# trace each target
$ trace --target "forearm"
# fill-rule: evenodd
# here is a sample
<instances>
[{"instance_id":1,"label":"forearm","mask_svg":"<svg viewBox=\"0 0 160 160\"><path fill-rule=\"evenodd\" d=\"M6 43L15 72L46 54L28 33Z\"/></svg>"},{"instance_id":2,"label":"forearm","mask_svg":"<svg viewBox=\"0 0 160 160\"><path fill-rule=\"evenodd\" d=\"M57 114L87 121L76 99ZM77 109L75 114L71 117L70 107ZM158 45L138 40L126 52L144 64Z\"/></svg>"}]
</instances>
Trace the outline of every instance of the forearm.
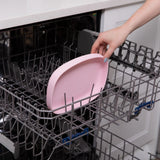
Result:
<instances>
[{"instance_id":1,"label":"forearm","mask_svg":"<svg viewBox=\"0 0 160 160\"><path fill-rule=\"evenodd\" d=\"M131 17L122 27L126 30L127 34L131 34L130 33L146 23L152 19L160 14L160 0L148 0L142 5L143 6L139 8Z\"/></svg>"}]
</instances>

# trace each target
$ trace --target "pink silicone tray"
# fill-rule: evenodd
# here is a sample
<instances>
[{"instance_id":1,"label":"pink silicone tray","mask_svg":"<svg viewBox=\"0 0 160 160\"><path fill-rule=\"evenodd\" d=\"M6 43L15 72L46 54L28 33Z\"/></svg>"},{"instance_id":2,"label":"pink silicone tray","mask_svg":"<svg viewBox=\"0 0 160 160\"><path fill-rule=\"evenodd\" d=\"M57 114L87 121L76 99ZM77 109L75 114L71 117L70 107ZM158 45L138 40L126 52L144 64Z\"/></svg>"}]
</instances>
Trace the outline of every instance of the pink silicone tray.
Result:
<instances>
[{"instance_id":1,"label":"pink silicone tray","mask_svg":"<svg viewBox=\"0 0 160 160\"><path fill-rule=\"evenodd\" d=\"M53 110L54 113L59 114L60 114L71 111L72 107L70 105L66 107L61 107L71 103L72 103L72 98L74 98L74 101L80 100L82 99L90 96L92 88L93 88L92 95L98 93L103 89L106 82L107 75L108 71L108 62L104 62L103 58L104 57L99 54L89 54L74 59L64 64L54 71L49 80L47 90L47 105L49 109ZM97 97L95 96L91 98L93 99L88 99L83 101L83 105L88 104L89 100L93 100ZM80 107L80 103L75 103L74 105L74 109L76 109ZM64 92L65 94L67 96L64 96ZM66 101L65 98L63 98L66 97Z\"/></svg>"}]
</instances>

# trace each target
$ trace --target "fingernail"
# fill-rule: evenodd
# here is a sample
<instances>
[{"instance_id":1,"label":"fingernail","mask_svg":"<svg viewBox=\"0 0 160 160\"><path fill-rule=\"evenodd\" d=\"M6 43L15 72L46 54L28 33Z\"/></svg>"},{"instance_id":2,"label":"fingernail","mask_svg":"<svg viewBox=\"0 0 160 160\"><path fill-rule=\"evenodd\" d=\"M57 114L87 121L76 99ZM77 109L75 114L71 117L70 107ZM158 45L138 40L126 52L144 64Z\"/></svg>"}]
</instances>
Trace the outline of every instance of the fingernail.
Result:
<instances>
[{"instance_id":1,"label":"fingernail","mask_svg":"<svg viewBox=\"0 0 160 160\"><path fill-rule=\"evenodd\" d=\"M108 59L106 58L105 57L104 62L107 62Z\"/></svg>"}]
</instances>

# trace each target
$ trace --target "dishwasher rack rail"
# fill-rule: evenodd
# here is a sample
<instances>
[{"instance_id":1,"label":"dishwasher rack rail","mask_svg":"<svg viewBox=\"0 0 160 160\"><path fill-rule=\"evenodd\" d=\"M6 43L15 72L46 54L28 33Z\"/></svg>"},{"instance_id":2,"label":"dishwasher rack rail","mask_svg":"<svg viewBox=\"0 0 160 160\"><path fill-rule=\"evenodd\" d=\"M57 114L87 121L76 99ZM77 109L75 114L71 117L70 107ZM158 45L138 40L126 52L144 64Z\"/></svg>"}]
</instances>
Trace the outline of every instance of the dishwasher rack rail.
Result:
<instances>
[{"instance_id":1,"label":"dishwasher rack rail","mask_svg":"<svg viewBox=\"0 0 160 160\"><path fill-rule=\"evenodd\" d=\"M159 78L159 52L157 52L156 57L152 59L146 55L146 52L143 53L134 51L129 47L134 43L127 41L119 48L118 54L128 51L129 59L133 58L132 52L146 65L141 70L132 64L128 65L128 59L122 61L118 60L119 56L115 54L109 62L109 73L105 88L98 93L90 96L80 100L76 101L73 100L71 104L65 104L65 98L63 108L67 109L68 106L72 106L72 111L64 114L54 114L53 111L47 109L46 102L46 89L48 80L53 71L67 60L59 57L59 50L63 52L63 57L70 57L70 53L74 58L79 54L76 49L73 49L71 45L68 46L65 44L61 46L54 45L40 49L27 52L23 52L23 54L15 55L9 60L4 58L2 61L2 73L0 81L0 105L1 119L0 132L2 140L4 137L8 140L2 143L9 151L13 153L14 158L18 158L22 150L31 153L32 159L51 159L61 148L71 159L81 155L81 153L87 153L87 158L95 160L93 158L105 159L106 155L110 159L123 159L127 156L131 157L128 159L138 159L135 155L135 150L139 148L123 139L124 144L128 143L133 147L132 150L126 151L125 145L120 149L121 146L115 149L120 150L120 153L114 149L116 145L112 142L112 138L108 142L104 137L100 139L99 134L110 133L111 138L113 134L108 131L109 127L112 123L117 124L118 119L127 122L138 117L142 109L152 110L158 100L159 102L158 95L160 91ZM154 67L148 72L144 72L144 69L150 66ZM74 110L74 105L78 103L81 108ZM107 143L106 148L103 152L102 143ZM88 100L88 105L83 105L83 100ZM96 97L98 96L95 100L91 101L92 97ZM14 59L19 59L19 61L14 62ZM95 155L93 155L94 150L97 150ZM101 145L97 145L99 140ZM92 158L88 158L89 154ZM78 149L74 149L78 146ZM128 48L128 43L130 44Z\"/></svg>"}]
</instances>

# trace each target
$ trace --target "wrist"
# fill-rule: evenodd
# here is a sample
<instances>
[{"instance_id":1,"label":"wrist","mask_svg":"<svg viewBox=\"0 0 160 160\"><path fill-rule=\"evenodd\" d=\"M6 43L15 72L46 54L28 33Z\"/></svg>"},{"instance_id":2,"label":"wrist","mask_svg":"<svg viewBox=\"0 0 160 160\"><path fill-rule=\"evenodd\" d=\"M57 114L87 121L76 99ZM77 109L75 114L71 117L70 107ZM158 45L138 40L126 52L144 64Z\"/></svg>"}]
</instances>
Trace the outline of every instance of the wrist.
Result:
<instances>
[{"instance_id":1,"label":"wrist","mask_svg":"<svg viewBox=\"0 0 160 160\"><path fill-rule=\"evenodd\" d=\"M125 23L126 24L124 24L121 26L120 27L121 31L126 38L127 38L130 33L132 32L132 28L130 27L129 26L129 25Z\"/></svg>"}]
</instances>

